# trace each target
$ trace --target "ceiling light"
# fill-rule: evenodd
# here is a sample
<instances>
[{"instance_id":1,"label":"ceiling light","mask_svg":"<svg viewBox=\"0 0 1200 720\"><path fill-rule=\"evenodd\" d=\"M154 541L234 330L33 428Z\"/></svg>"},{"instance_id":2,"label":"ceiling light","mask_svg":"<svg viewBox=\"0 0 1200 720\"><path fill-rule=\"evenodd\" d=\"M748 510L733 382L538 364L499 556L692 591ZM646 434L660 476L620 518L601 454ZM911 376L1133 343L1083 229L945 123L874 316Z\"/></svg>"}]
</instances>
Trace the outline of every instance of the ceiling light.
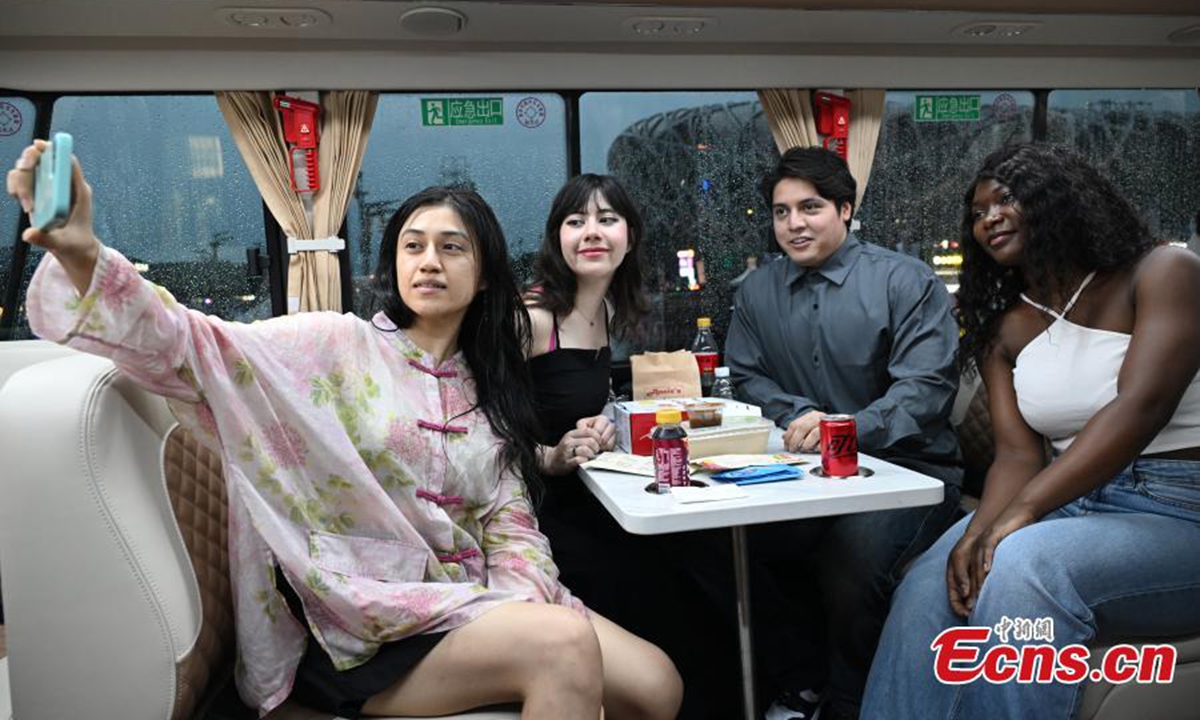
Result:
<instances>
[{"instance_id":1,"label":"ceiling light","mask_svg":"<svg viewBox=\"0 0 1200 720\"><path fill-rule=\"evenodd\" d=\"M649 17L641 16L627 19L621 24L628 30L639 36L661 38L680 38L697 36L715 25L715 21L710 18L686 17Z\"/></svg>"},{"instance_id":2,"label":"ceiling light","mask_svg":"<svg viewBox=\"0 0 1200 720\"><path fill-rule=\"evenodd\" d=\"M1168 35L1168 41L1174 44L1200 45L1200 25L1194 25L1174 31Z\"/></svg>"},{"instance_id":3,"label":"ceiling light","mask_svg":"<svg viewBox=\"0 0 1200 720\"><path fill-rule=\"evenodd\" d=\"M264 27L270 24L267 16L261 13L249 12L235 12L226 17L233 23L240 26L249 27Z\"/></svg>"},{"instance_id":4,"label":"ceiling light","mask_svg":"<svg viewBox=\"0 0 1200 720\"><path fill-rule=\"evenodd\" d=\"M665 24L658 20L649 19L637 21L631 25L634 32L640 35L657 35L663 33L665 29Z\"/></svg>"},{"instance_id":5,"label":"ceiling light","mask_svg":"<svg viewBox=\"0 0 1200 720\"><path fill-rule=\"evenodd\" d=\"M953 34L976 39L1009 39L1021 37L1030 34L1042 26L1040 22L1022 22L986 21L968 24L954 29Z\"/></svg>"},{"instance_id":6,"label":"ceiling light","mask_svg":"<svg viewBox=\"0 0 1200 720\"><path fill-rule=\"evenodd\" d=\"M281 14L280 19L283 25L290 27L304 28L317 25L321 22L318 17L308 12L302 13L289 13Z\"/></svg>"},{"instance_id":7,"label":"ceiling light","mask_svg":"<svg viewBox=\"0 0 1200 720\"><path fill-rule=\"evenodd\" d=\"M321 10L313 8L242 8L234 7L218 9L215 14L220 21L237 27L257 30L304 29L333 24L332 16Z\"/></svg>"},{"instance_id":8,"label":"ceiling light","mask_svg":"<svg viewBox=\"0 0 1200 720\"><path fill-rule=\"evenodd\" d=\"M996 31L996 26L989 24L984 24L980 23L969 26L961 31L962 34L974 37L983 37L994 34Z\"/></svg>"},{"instance_id":9,"label":"ceiling light","mask_svg":"<svg viewBox=\"0 0 1200 720\"><path fill-rule=\"evenodd\" d=\"M460 12L448 8L430 7L420 7L408 11L400 17L400 27L411 34L432 37L443 37L457 34L465 28L467 21L466 16Z\"/></svg>"}]
</instances>

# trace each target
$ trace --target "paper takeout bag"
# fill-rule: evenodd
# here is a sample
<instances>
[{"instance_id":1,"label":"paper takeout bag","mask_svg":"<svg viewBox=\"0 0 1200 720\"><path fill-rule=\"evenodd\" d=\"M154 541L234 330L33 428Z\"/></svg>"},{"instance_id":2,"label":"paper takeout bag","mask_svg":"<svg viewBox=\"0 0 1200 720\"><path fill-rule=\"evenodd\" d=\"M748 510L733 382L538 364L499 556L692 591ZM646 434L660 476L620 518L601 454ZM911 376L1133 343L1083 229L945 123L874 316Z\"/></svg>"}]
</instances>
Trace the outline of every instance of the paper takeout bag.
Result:
<instances>
[{"instance_id":1,"label":"paper takeout bag","mask_svg":"<svg viewBox=\"0 0 1200 720\"><path fill-rule=\"evenodd\" d=\"M674 352L652 352L631 356L633 400L652 399L694 398L701 396L699 368L693 354L689 351L678 351Z\"/></svg>"}]
</instances>

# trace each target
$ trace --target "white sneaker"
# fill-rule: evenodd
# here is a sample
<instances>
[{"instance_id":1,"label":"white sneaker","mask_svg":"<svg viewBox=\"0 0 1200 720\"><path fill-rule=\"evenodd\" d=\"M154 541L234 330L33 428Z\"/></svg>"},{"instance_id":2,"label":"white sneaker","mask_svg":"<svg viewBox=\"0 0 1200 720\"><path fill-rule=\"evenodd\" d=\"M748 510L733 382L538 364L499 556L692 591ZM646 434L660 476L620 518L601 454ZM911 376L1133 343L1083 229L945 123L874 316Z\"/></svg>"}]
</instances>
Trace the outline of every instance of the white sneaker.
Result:
<instances>
[{"instance_id":1,"label":"white sneaker","mask_svg":"<svg viewBox=\"0 0 1200 720\"><path fill-rule=\"evenodd\" d=\"M770 707L764 716L764 720L818 720L820 713L820 695L810 690L799 691L788 691L782 694Z\"/></svg>"}]
</instances>

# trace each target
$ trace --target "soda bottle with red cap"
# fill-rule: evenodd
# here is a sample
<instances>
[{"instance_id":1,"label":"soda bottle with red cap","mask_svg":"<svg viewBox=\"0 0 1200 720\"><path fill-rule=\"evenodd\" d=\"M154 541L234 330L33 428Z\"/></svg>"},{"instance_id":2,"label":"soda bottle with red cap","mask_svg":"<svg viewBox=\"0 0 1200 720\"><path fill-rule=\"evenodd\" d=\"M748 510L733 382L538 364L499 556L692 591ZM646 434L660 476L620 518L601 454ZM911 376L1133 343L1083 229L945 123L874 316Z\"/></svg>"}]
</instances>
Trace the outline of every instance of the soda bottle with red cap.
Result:
<instances>
[{"instance_id":1,"label":"soda bottle with red cap","mask_svg":"<svg viewBox=\"0 0 1200 720\"><path fill-rule=\"evenodd\" d=\"M715 370L719 363L719 352L711 328L711 319L707 317L699 317L697 321L698 330L691 349L699 365L702 395L709 396L715 377Z\"/></svg>"}]
</instances>

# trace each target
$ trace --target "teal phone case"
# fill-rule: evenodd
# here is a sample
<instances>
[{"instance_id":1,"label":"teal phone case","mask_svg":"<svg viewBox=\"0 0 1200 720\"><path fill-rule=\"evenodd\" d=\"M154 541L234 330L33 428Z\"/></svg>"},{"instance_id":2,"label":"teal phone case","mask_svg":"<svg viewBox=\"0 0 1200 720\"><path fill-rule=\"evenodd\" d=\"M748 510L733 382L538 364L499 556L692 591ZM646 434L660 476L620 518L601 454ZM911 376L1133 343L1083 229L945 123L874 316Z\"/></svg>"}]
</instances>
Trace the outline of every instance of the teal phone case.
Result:
<instances>
[{"instance_id":1,"label":"teal phone case","mask_svg":"<svg viewBox=\"0 0 1200 720\"><path fill-rule=\"evenodd\" d=\"M31 220L33 227L43 231L51 230L63 226L69 216L71 204L71 190L73 139L70 134L61 132L53 134L50 147L40 158L35 173L34 202L34 211Z\"/></svg>"}]
</instances>

